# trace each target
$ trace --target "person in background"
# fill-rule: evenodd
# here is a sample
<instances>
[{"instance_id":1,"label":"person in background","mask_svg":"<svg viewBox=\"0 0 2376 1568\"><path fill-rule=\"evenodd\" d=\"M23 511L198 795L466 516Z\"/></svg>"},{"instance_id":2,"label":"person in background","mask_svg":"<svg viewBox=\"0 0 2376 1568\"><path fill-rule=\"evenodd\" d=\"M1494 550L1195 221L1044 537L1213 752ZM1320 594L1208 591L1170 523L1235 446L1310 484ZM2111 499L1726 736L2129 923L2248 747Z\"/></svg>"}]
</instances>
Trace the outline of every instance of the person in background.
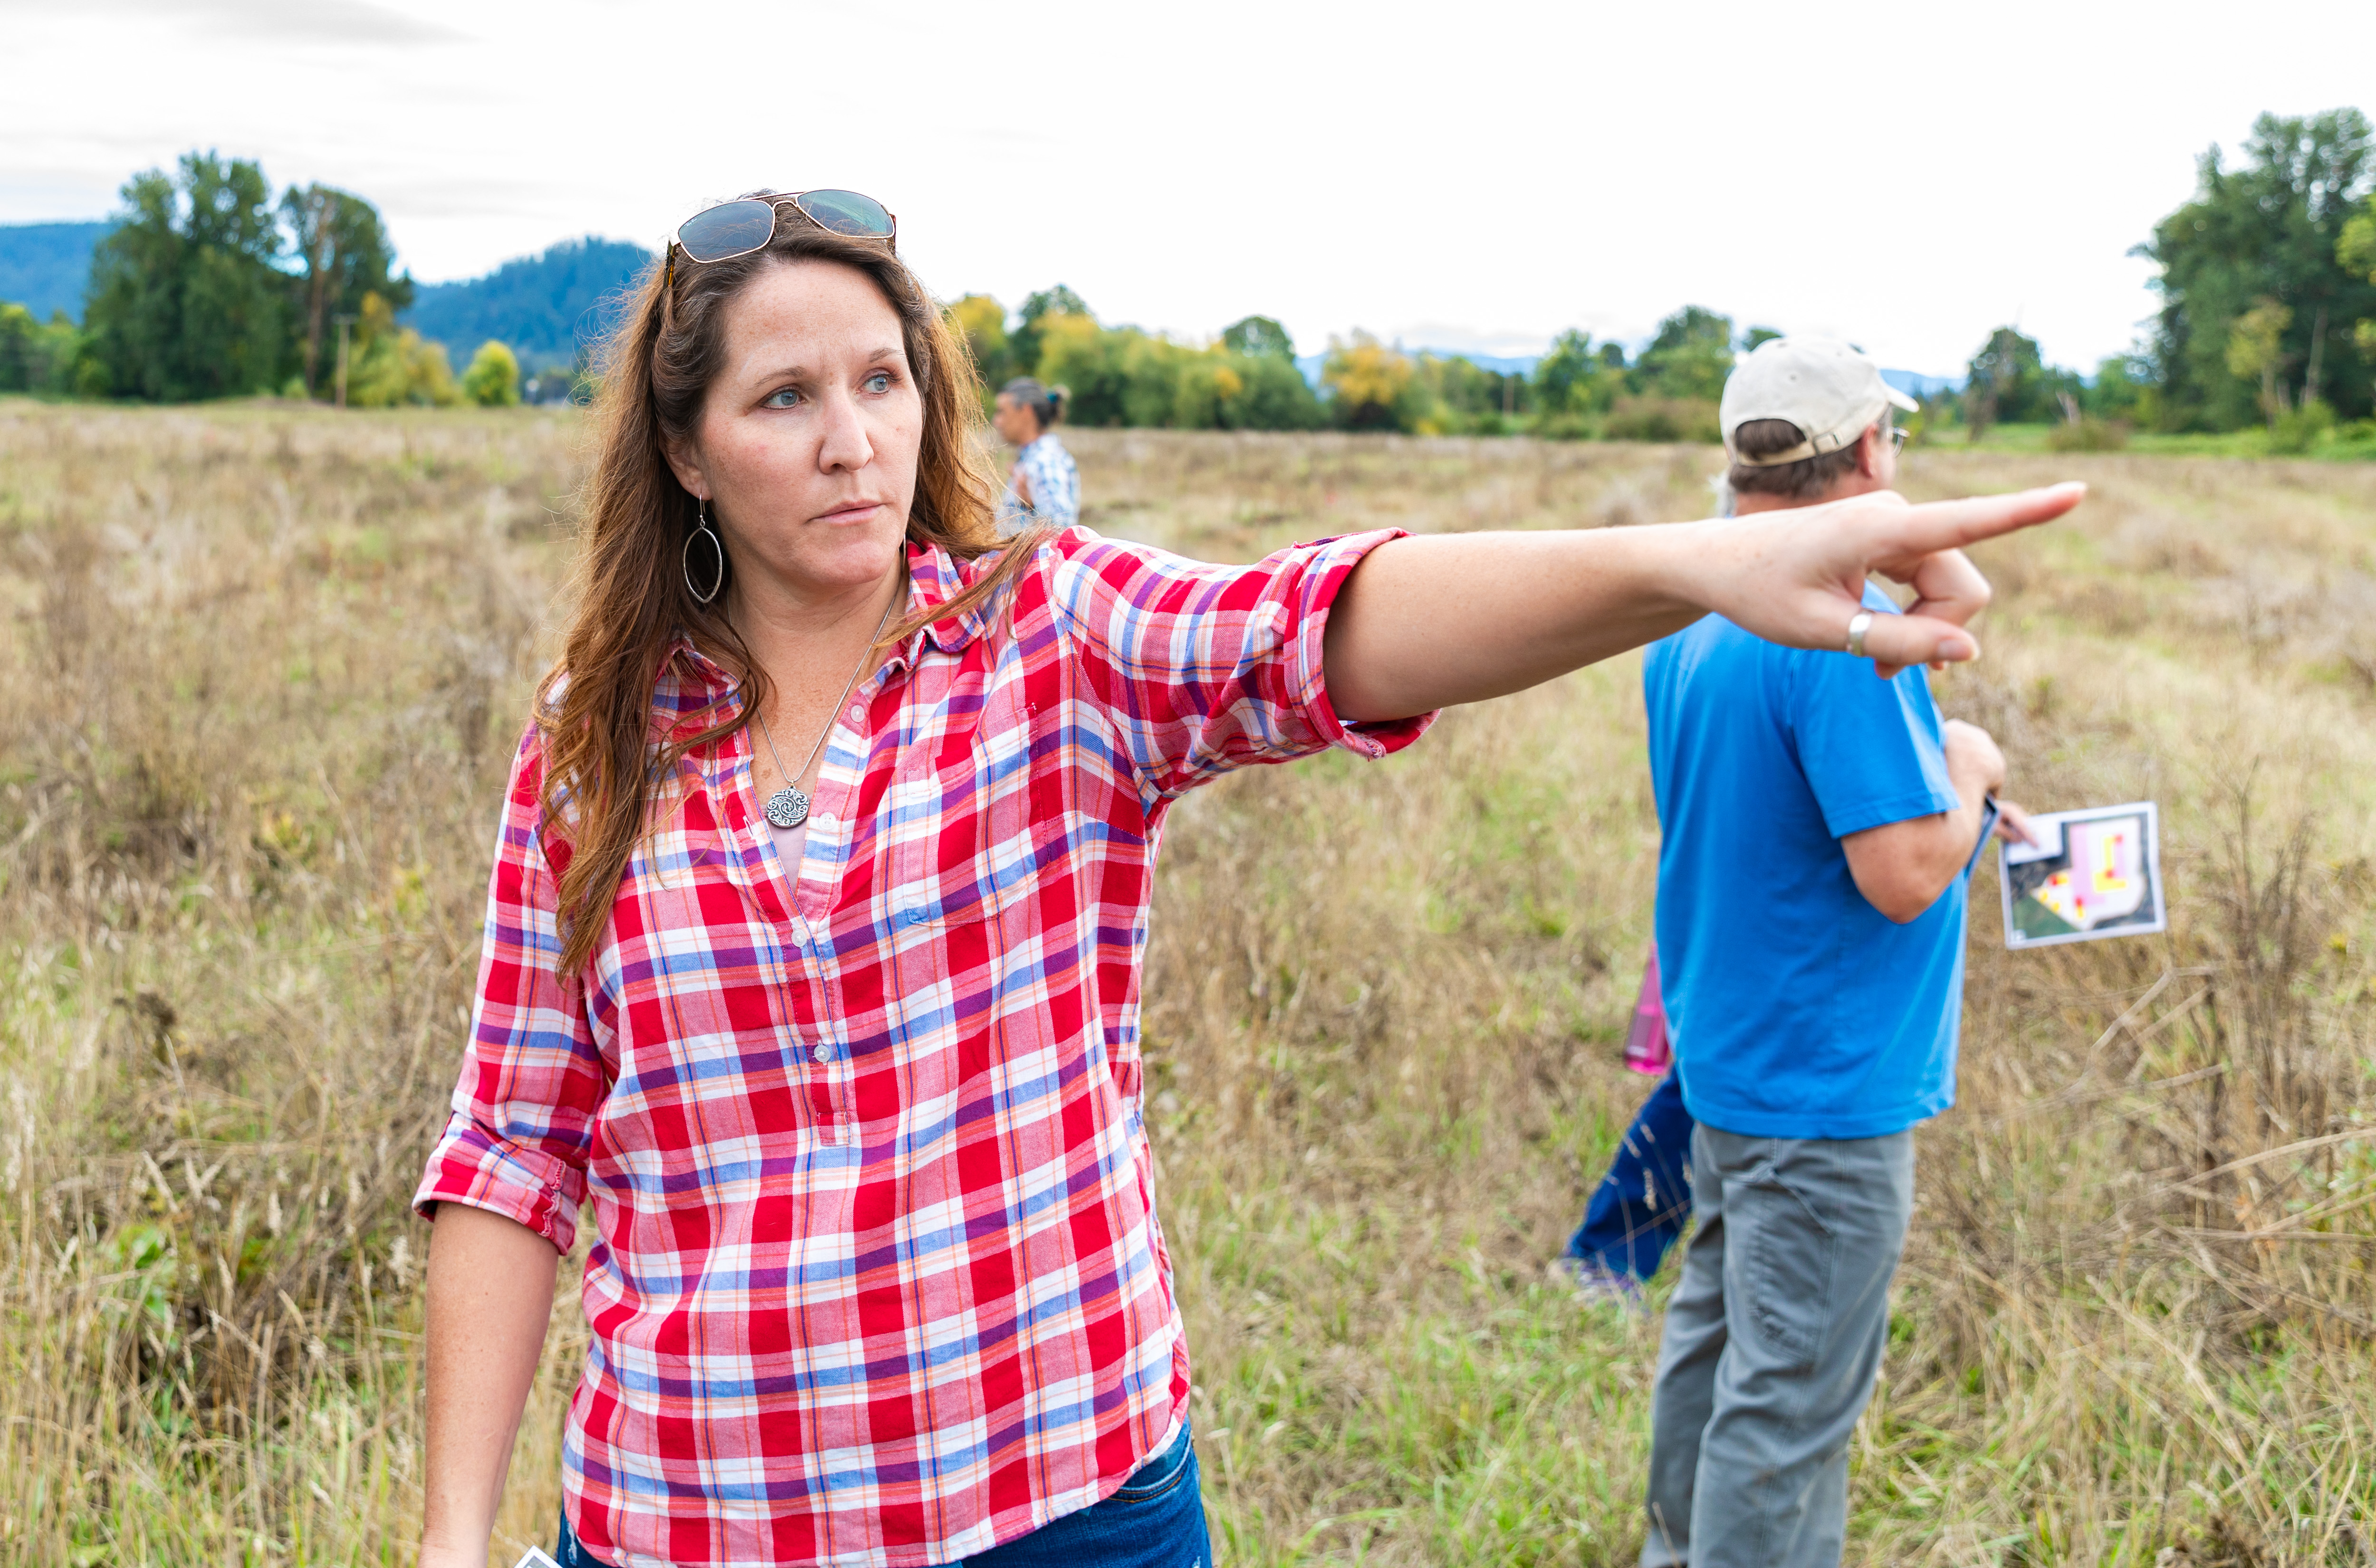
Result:
<instances>
[{"instance_id":1,"label":"person in background","mask_svg":"<svg viewBox=\"0 0 2376 1568\"><path fill-rule=\"evenodd\" d=\"M1555 1261L1554 1270L1589 1301L1607 1301L1630 1310L1640 1308L1642 1287L1656 1275L1669 1249L1684 1229L1693 1212L1689 1181L1689 1153L1694 1124L1684 1101L1680 1075L1669 1070L1637 1111L1562 1257Z\"/></svg>"},{"instance_id":2,"label":"person in background","mask_svg":"<svg viewBox=\"0 0 2376 1568\"><path fill-rule=\"evenodd\" d=\"M1919 665L1879 681L1855 662L1772 646L1714 613L1651 646L1643 668L1650 759L1662 834L1656 920L1660 990L1675 1053L1681 1115L1659 1130L1658 1149L1692 1122L1689 1185L1697 1220L1668 1311L1655 1387L1643 1568L1809 1568L1840 1562L1847 1510L1847 1441L1871 1391L1886 1336L1888 1291L1913 1209L1913 1126L1951 1105L1961 1003L1966 882L2007 765L1983 730L1941 718ZM1901 440L1891 410L1915 408L1852 346L1821 339L1780 339L1749 354L1728 381L1719 413L1741 517L1891 490ZM1897 607L1868 581L1846 645L1853 652ZM2022 813L2003 805L2000 832L2026 837Z\"/></svg>"},{"instance_id":3,"label":"person in background","mask_svg":"<svg viewBox=\"0 0 2376 1568\"><path fill-rule=\"evenodd\" d=\"M1011 379L998 393L992 422L1003 440L1019 449L998 515L1001 537L1012 537L1027 527L1043 523L1060 530L1078 524L1080 508L1078 474L1074 459L1051 432L1061 417L1069 393L1063 387L1049 388L1034 378Z\"/></svg>"}]
</instances>

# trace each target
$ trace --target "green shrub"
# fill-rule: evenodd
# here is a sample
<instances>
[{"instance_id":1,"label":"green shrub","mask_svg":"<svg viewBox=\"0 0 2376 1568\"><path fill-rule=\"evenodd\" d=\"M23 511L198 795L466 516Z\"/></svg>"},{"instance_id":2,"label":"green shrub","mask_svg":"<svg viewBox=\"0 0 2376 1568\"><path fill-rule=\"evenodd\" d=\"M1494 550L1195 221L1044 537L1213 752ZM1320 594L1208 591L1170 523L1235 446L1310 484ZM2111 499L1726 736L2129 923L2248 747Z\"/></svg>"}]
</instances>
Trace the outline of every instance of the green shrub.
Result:
<instances>
[{"instance_id":1,"label":"green shrub","mask_svg":"<svg viewBox=\"0 0 2376 1568\"><path fill-rule=\"evenodd\" d=\"M462 400L443 345L422 339L415 329L396 327L390 305L380 294L365 294L354 336L347 378L347 402L356 408L385 408L407 405L454 406Z\"/></svg>"},{"instance_id":2,"label":"green shrub","mask_svg":"<svg viewBox=\"0 0 2376 1568\"><path fill-rule=\"evenodd\" d=\"M1005 323L1006 310L994 298L980 294L968 294L946 308L949 324L965 339L986 399L993 399L998 387L1022 371L1016 364Z\"/></svg>"},{"instance_id":3,"label":"green shrub","mask_svg":"<svg viewBox=\"0 0 2376 1568\"><path fill-rule=\"evenodd\" d=\"M1603 439L1653 442L1720 442L1718 404L1713 399L1645 397L1618 398L1601 424Z\"/></svg>"},{"instance_id":4,"label":"green shrub","mask_svg":"<svg viewBox=\"0 0 2376 1568\"><path fill-rule=\"evenodd\" d=\"M2103 420L2089 414L2073 421L2067 421L2049 429L2045 441L2049 449L2057 452L2097 452L2121 450L2128 445L2132 427L2127 420Z\"/></svg>"},{"instance_id":5,"label":"green shrub","mask_svg":"<svg viewBox=\"0 0 2376 1568\"><path fill-rule=\"evenodd\" d=\"M513 407L520 402L520 373L517 358L505 344L492 339L481 344L461 377L462 394L479 407Z\"/></svg>"},{"instance_id":6,"label":"green shrub","mask_svg":"<svg viewBox=\"0 0 2376 1568\"><path fill-rule=\"evenodd\" d=\"M0 392L62 392L71 389L77 358L82 347L81 334L61 313L47 324L39 323L23 305L0 302Z\"/></svg>"},{"instance_id":7,"label":"green shrub","mask_svg":"<svg viewBox=\"0 0 2376 1568\"><path fill-rule=\"evenodd\" d=\"M1541 439L1563 441L1581 441L1599 438L1601 433L1598 420L1593 416L1575 411L1559 411L1546 414L1538 418L1534 426L1534 434Z\"/></svg>"},{"instance_id":8,"label":"green shrub","mask_svg":"<svg viewBox=\"0 0 2376 1568\"><path fill-rule=\"evenodd\" d=\"M2336 419L2334 410L2322 399L2314 399L2279 414L2272 425L2270 447L2273 452L2290 455L2305 454L2335 428Z\"/></svg>"}]
</instances>

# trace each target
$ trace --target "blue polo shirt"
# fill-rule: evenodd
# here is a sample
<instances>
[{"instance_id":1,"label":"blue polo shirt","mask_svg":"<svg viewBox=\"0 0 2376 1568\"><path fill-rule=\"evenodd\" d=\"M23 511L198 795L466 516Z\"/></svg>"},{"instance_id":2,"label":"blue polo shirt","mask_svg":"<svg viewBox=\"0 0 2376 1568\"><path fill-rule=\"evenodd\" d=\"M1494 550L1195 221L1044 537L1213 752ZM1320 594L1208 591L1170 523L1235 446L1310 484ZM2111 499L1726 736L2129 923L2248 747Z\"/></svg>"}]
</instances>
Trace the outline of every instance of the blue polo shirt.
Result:
<instances>
[{"instance_id":1,"label":"blue polo shirt","mask_svg":"<svg viewBox=\"0 0 2376 1568\"><path fill-rule=\"evenodd\" d=\"M1662 834L1656 919L1662 989L1686 1104L1694 1119L1740 1135L1839 1139L1886 1135L1935 1114L1952 1104L1963 976L1966 884L1960 877L1920 918L1900 927L1858 892L1839 839L1864 829L1956 808L1941 746L1941 719L1919 667L1883 683L1867 659L1777 647L1713 615L1650 647L1643 670L1652 770ZM1894 614L1893 602L1868 584L1867 607Z\"/></svg>"}]
</instances>

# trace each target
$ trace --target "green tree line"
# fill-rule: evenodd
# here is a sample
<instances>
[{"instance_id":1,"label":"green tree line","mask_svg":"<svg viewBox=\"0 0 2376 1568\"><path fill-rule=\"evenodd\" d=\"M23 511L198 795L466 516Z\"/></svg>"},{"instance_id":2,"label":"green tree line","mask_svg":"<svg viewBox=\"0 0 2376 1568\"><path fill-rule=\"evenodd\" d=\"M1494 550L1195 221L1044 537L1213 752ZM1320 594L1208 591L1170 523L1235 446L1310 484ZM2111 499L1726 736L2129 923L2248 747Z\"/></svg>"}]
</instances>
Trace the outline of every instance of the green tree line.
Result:
<instances>
[{"instance_id":1,"label":"green tree line","mask_svg":"<svg viewBox=\"0 0 2376 1568\"><path fill-rule=\"evenodd\" d=\"M1931 396L1925 422L1958 423L1976 440L1997 425L2049 425L2061 445L2116 445L2129 431L2222 432L2264 425L2276 449L2307 449L2341 424L2376 420L2376 137L2356 108L2304 116L2262 115L2234 159L2215 145L2198 160L2196 191L2135 249L2156 265L2161 307L2142 341L2085 373L2045 362L2037 343L2012 325L1994 330L1968 362L1962 389ZM317 184L274 193L256 163L196 152L126 183L120 221L94 254L83 326L0 303L0 390L168 400L271 392L374 405L517 401L519 370L508 349L489 342L457 378L442 348L395 323L414 294L376 209L358 195ZM1405 352L1359 332L1329 343L1316 387L1298 370L1292 339L1275 318L1250 315L1205 343L1101 322L1075 291L1061 285L1030 295L1014 314L990 296L969 294L948 306L990 387L1020 374L1070 387L1075 422L1184 428L1381 431L1713 441L1717 398L1735 358L1776 333L1694 303L1668 315L1637 354L1574 328L1560 335L1527 375L1502 372L1457 356Z\"/></svg>"},{"instance_id":2,"label":"green tree line","mask_svg":"<svg viewBox=\"0 0 2376 1568\"><path fill-rule=\"evenodd\" d=\"M2261 116L2233 164L2216 145L2199 160L2197 192L2135 250L2158 265L2162 306L2144 341L2085 372L2045 362L2038 343L2012 325L1994 329L1966 365L1963 386L1928 398L1927 425L1959 425L1976 441L1999 425L2049 425L2057 446L2117 445L2130 431L2227 432L2264 423L2275 450L2307 450L2341 423L2376 419L2376 147L2363 113L2342 108L2309 117ZM1013 326L995 300L973 294L952 307L991 385L1020 373L1072 386L1079 422L1223 428L1309 428L1671 440L1717 440L1717 400L1736 357L1778 333L1692 304L1664 318L1637 357L1575 328L1560 334L1528 376L1505 375L1456 357L1405 353L1361 333L1331 343L1316 391L1285 378L1294 347L1275 320L1248 316L1207 346L1186 345L1132 327L1102 327L1074 291L1062 286L1029 296Z\"/></svg>"},{"instance_id":3,"label":"green tree line","mask_svg":"<svg viewBox=\"0 0 2376 1568\"><path fill-rule=\"evenodd\" d=\"M1553 435L1670 440L1716 438L1717 401L1737 350L1733 321L1704 306L1688 306L1663 320L1648 346L1632 361L1619 342L1596 343L1580 329L1563 333L1530 375L1488 368L1461 356L1405 352L1360 331L1330 341L1315 387L1298 368L1293 339L1279 321L1261 315L1241 318L1206 344L1192 344L1130 326L1104 327L1075 290L1062 284L1031 294L1014 315L990 295L968 294L947 308L969 344L988 398L1009 378L1025 374L1070 390L1070 420L1082 424L1222 429L1391 431L1420 434L1539 433ZM1742 350L1777 333L1759 327L1739 337Z\"/></svg>"}]
</instances>

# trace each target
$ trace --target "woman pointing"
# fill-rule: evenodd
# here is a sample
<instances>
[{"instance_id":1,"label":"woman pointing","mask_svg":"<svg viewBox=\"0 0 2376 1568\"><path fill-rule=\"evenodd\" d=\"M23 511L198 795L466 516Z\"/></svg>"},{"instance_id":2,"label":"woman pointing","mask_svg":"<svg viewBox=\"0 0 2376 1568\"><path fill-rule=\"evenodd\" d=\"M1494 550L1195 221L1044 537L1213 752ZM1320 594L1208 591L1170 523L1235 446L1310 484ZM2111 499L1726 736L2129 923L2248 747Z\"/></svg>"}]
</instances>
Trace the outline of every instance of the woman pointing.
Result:
<instances>
[{"instance_id":1,"label":"woman pointing","mask_svg":"<svg viewBox=\"0 0 2376 1568\"><path fill-rule=\"evenodd\" d=\"M1915 585L1915 613L1859 622L1855 641L1881 667L1968 658L1986 585L1954 547L2065 512L2078 487L1916 507L1891 495L1724 523L1415 539L1383 531L1286 549L1252 566L1211 566L1077 530L997 541L992 486L975 464L976 389L935 305L897 258L891 215L852 192L812 192L712 207L683 224L614 342L566 649L518 750L497 848L469 1050L416 1202L437 1218L430 1261L425 1566L483 1563L506 1465L581 1200L598 1226L581 1291L592 1338L564 1432L564 1557L607 1564L1209 1562L1187 1417L1190 1375L1142 1117L1138 992L1155 854L1171 802L1230 769L1338 748L1380 757L1417 739L1436 708L1514 691L1671 632L1712 611L1794 646L1845 648L1868 571Z\"/></svg>"}]
</instances>

